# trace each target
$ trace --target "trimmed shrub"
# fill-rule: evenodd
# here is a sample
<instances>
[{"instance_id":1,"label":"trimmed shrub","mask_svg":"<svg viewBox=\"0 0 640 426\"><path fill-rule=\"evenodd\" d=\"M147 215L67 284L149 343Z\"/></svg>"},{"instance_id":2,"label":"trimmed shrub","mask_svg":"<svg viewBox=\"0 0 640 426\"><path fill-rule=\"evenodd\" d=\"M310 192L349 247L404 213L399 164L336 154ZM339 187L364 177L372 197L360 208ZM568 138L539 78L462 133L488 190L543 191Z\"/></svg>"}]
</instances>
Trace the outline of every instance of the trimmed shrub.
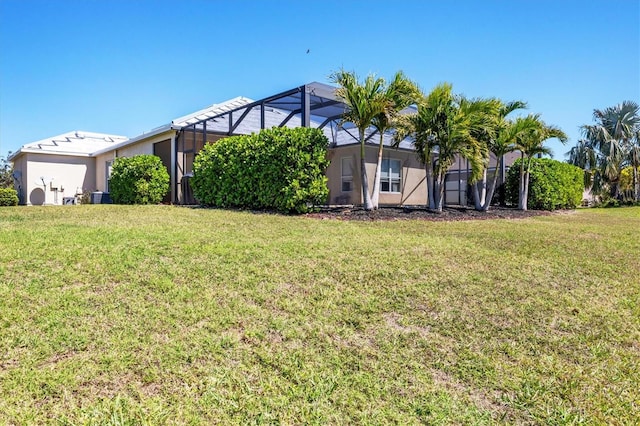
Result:
<instances>
[{"instance_id":1,"label":"trimmed shrub","mask_svg":"<svg viewBox=\"0 0 640 426\"><path fill-rule=\"evenodd\" d=\"M120 157L115 160L112 167L112 172L109 184L110 192L110 196L113 202L119 204L156 204L162 201L163 197L168 193L170 178L168 173L160 158L153 155L139 155L131 157Z\"/></svg>"},{"instance_id":2,"label":"trimmed shrub","mask_svg":"<svg viewBox=\"0 0 640 426\"><path fill-rule=\"evenodd\" d=\"M0 188L0 206L14 206L18 205L19 199L16 191L12 188Z\"/></svg>"},{"instance_id":3,"label":"trimmed shrub","mask_svg":"<svg viewBox=\"0 0 640 426\"><path fill-rule=\"evenodd\" d=\"M572 209L581 204L584 186L583 170L576 166L550 159L532 158L528 197L528 208L540 210ZM520 165L522 160L518 159L510 168L507 176L505 194L507 203L517 206L519 193Z\"/></svg>"},{"instance_id":4,"label":"trimmed shrub","mask_svg":"<svg viewBox=\"0 0 640 426\"><path fill-rule=\"evenodd\" d=\"M271 128L256 134L229 137L205 146L195 158L191 183L195 197L201 204L209 206L260 209L273 209L283 212L295 212L300 213L308 211L315 205L325 203L329 194L325 172L329 162L326 158L328 140L319 129L303 128Z\"/></svg>"}]
</instances>

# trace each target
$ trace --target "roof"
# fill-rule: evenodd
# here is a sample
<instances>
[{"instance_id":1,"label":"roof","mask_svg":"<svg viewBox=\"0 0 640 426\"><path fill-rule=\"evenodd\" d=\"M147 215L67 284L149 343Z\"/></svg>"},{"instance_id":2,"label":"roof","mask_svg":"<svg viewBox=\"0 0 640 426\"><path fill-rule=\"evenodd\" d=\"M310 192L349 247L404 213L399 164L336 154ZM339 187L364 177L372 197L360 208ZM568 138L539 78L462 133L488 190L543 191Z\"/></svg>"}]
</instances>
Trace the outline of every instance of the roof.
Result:
<instances>
[{"instance_id":1,"label":"roof","mask_svg":"<svg viewBox=\"0 0 640 426\"><path fill-rule=\"evenodd\" d=\"M248 103L231 110L211 114L198 120L196 117L183 128L187 131L203 132L205 124L207 130L226 134L249 134L260 130L262 123L264 128L279 127L297 127L302 126L303 96L307 96L309 114L308 121L309 127L320 128L329 140L332 147L341 146L359 143L358 131L352 123L341 121L346 108L344 102L336 96L336 87L318 82L314 82L256 101ZM365 143L377 145L379 141L379 137L372 126L365 130ZM385 132L382 143L386 146L393 146L393 136L392 132ZM411 138L407 138L399 143L398 147L404 149L413 149L413 143ZM401 113L415 112L415 105L404 109Z\"/></svg>"},{"instance_id":2,"label":"roof","mask_svg":"<svg viewBox=\"0 0 640 426\"><path fill-rule=\"evenodd\" d=\"M92 155L98 155L115 149L119 149L123 147L154 136L170 130L179 130L183 127L196 122L207 119L244 106L253 102L251 99L240 96L208 107L187 115L177 118L166 124L155 128L147 132L117 144L96 150Z\"/></svg>"},{"instance_id":3,"label":"roof","mask_svg":"<svg viewBox=\"0 0 640 426\"><path fill-rule=\"evenodd\" d=\"M79 156L91 156L95 151L113 146L120 143L126 142L128 138L124 136L90 132L78 131L73 131L63 134L23 145L19 150L11 154L8 159L10 161L21 153L36 153Z\"/></svg>"},{"instance_id":4,"label":"roof","mask_svg":"<svg viewBox=\"0 0 640 426\"><path fill-rule=\"evenodd\" d=\"M310 116L308 118L310 127L321 128L333 146L339 146L358 143L358 134L352 123L342 123L341 118L346 108L344 103L335 95L336 87L318 82L314 82L256 101L240 96L220 103L214 104L193 113L177 118L166 124L130 139L122 136L75 131L25 145L18 151L10 156L10 161L21 152L35 152L53 154L84 156L93 156L124 147L171 130L175 131L188 128L201 130L206 123L207 130L230 134L248 134L259 130L263 119L265 129L275 126L298 127L302 116L302 98L304 90L308 100ZM379 138L370 127L365 133L367 143L374 144L379 143ZM400 148L410 149L413 145L411 139L406 139L399 144ZM386 133L383 139L386 146L392 145L392 134ZM232 127L228 116L233 116L235 121ZM264 118L261 117L261 107L264 112ZM410 112L411 107L403 112Z\"/></svg>"},{"instance_id":5,"label":"roof","mask_svg":"<svg viewBox=\"0 0 640 426\"><path fill-rule=\"evenodd\" d=\"M172 120L173 125L181 127L206 119L213 117L253 102L251 99L240 96L235 98L216 104L190 114Z\"/></svg>"}]
</instances>

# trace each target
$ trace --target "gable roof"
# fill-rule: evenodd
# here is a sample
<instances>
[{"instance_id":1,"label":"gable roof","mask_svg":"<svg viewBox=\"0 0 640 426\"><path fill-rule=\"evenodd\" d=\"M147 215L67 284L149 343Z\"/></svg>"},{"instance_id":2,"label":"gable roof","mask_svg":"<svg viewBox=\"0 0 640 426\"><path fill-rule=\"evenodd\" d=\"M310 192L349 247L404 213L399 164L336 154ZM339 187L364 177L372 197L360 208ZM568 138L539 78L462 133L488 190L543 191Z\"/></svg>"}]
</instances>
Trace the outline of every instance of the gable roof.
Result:
<instances>
[{"instance_id":1,"label":"gable roof","mask_svg":"<svg viewBox=\"0 0 640 426\"><path fill-rule=\"evenodd\" d=\"M186 127L197 128L208 122L208 129L229 132L229 121L222 118L229 116L231 111L238 112L242 111L241 117L233 127L233 134L247 134L259 130L261 121L260 113L255 107L261 104L264 109L264 119L265 128L276 126L298 127L297 121L301 116L301 90L308 90L311 114L309 120L313 127L320 127L329 139L332 146L337 146L358 143L357 133L351 123L339 123L338 117L345 111L345 105L335 94L336 87L317 82L312 83L257 101L241 96L218 103L192 113L176 118L170 122L130 139L124 136L75 131L25 145L8 157L9 162L22 152L32 152L52 154L83 156L94 156L127 146L171 130L180 130ZM372 128L366 131L367 143L378 143ZM391 134L385 134L382 141L386 147L393 143ZM412 148L412 141L408 138L400 143L400 148ZM411 107L404 112L412 111Z\"/></svg>"},{"instance_id":2,"label":"gable roof","mask_svg":"<svg viewBox=\"0 0 640 426\"><path fill-rule=\"evenodd\" d=\"M221 114L253 102L250 98L238 97L214 105L175 119L170 123L155 128L150 131L130 139L125 136L79 131L72 131L59 135L23 145L20 149L9 156L7 160L11 161L22 153L35 153L77 156L93 156L129 145L139 141L173 129L177 130L191 123Z\"/></svg>"},{"instance_id":3,"label":"gable roof","mask_svg":"<svg viewBox=\"0 0 640 426\"><path fill-rule=\"evenodd\" d=\"M35 153L65 155L76 156L91 156L95 151L113 146L120 143L126 142L128 138L124 136L90 132L78 131L72 131L66 133L23 145L19 150L11 154L7 159L10 161L22 153Z\"/></svg>"}]
</instances>

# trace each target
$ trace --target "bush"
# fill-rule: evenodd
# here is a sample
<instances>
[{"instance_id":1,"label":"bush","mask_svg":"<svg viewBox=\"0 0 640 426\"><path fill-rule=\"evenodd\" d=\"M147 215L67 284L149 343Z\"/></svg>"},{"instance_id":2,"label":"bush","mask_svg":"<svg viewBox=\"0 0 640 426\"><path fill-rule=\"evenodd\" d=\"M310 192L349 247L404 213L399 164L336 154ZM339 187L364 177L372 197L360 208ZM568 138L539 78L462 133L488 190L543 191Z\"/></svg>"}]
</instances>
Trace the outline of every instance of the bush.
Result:
<instances>
[{"instance_id":1,"label":"bush","mask_svg":"<svg viewBox=\"0 0 640 426\"><path fill-rule=\"evenodd\" d=\"M109 184L110 190L110 196L113 202L119 204L158 204L168 192L170 179L169 175L160 158L153 155L139 155L131 157L119 157L113 162L112 172Z\"/></svg>"},{"instance_id":2,"label":"bush","mask_svg":"<svg viewBox=\"0 0 640 426\"><path fill-rule=\"evenodd\" d=\"M303 128L272 128L256 134L230 137L205 146L195 159L193 169L194 173L191 183L195 198L203 205L223 207L234 207L260 209L273 209L284 212L306 212L315 205L325 203L328 196L327 178L324 173L329 163L326 157L328 140L319 129Z\"/></svg>"},{"instance_id":3,"label":"bush","mask_svg":"<svg viewBox=\"0 0 640 426\"><path fill-rule=\"evenodd\" d=\"M550 159L543 159L533 158L531 165L528 198L528 209L550 210L574 208L581 204L584 188L583 170L576 166ZM505 193L507 202L517 206L519 193L520 165L522 160L518 159L509 170L507 177Z\"/></svg>"},{"instance_id":4,"label":"bush","mask_svg":"<svg viewBox=\"0 0 640 426\"><path fill-rule=\"evenodd\" d=\"M634 191L633 182L633 166L629 166L624 168L620 172L620 178L619 183L621 191ZM640 167L637 169L640 174Z\"/></svg>"},{"instance_id":5,"label":"bush","mask_svg":"<svg viewBox=\"0 0 640 426\"><path fill-rule=\"evenodd\" d=\"M12 188L0 188L0 206L14 206L18 205L19 199L16 191Z\"/></svg>"},{"instance_id":6,"label":"bush","mask_svg":"<svg viewBox=\"0 0 640 426\"><path fill-rule=\"evenodd\" d=\"M85 189L82 193L79 200L80 204L90 204L91 202L91 191Z\"/></svg>"},{"instance_id":7,"label":"bush","mask_svg":"<svg viewBox=\"0 0 640 426\"><path fill-rule=\"evenodd\" d=\"M595 203L594 202L594 207L609 208L614 208L626 206L640 206L640 202L634 200L633 191L629 190L621 192L619 198L613 198L610 194L606 193L599 197Z\"/></svg>"}]
</instances>

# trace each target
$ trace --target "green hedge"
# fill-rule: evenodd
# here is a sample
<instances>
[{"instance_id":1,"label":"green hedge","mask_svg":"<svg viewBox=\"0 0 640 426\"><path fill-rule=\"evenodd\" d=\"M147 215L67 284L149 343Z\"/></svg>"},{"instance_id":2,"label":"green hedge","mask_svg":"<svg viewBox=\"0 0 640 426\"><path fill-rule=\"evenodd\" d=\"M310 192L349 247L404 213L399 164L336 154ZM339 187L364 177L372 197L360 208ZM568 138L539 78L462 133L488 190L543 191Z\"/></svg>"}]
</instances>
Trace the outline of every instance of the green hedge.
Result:
<instances>
[{"instance_id":1,"label":"green hedge","mask_svg":"<svg viewBox=\"0 0 640 426\"><path fill-rule=\"evenodd\" d=\"M229 137L207 145L195 158L191 183L195 197L201 204L209 206L250 208L255 209L273 209L284 212L307 212L312 206L325 203L328 196L327 178L324 174L329 162L326 158L328 140L319 129L303 128L275 128L264 130L257 134Z\"/></svg>"},{"instance_id":2,"label":"green hedge","mask_svg":"<svg viewBox=\"0 0 640 426\"><path fill-rule=\"evenodd\" d=\"M110 196L113 202L119 204L156 204L162 201L163 197L168 193L170 178L168 173L160 158L153 155L139 155L131 157L120 157L115 160L112 167L112 171L109 184Z\"/></svg>"},{"instance_id":3,"label":"green hedge","mask_svg":"<svg viewBox=\"0 0 640 426\"><path fill-rule=\"evenodd\" d=\"M18 205L19 199L16 191L12 188L0 188L0 206L14 206Z\"/></svg>"},{"instance_id":4,"label":"green hedge","mask_svg":"<svg viewBox=\"0 0 640 426\"><path fill-rule=\"evenodd\" d=\"M582 200L584 187L583 170L576 166L550 159L532 158L528 197L528 209L546 210L567 209L574 208L580 205ZM518 205L520 170L520 158L510 168L507 177L505 192L507 204Z\"/></svg>"}]
</instances>

